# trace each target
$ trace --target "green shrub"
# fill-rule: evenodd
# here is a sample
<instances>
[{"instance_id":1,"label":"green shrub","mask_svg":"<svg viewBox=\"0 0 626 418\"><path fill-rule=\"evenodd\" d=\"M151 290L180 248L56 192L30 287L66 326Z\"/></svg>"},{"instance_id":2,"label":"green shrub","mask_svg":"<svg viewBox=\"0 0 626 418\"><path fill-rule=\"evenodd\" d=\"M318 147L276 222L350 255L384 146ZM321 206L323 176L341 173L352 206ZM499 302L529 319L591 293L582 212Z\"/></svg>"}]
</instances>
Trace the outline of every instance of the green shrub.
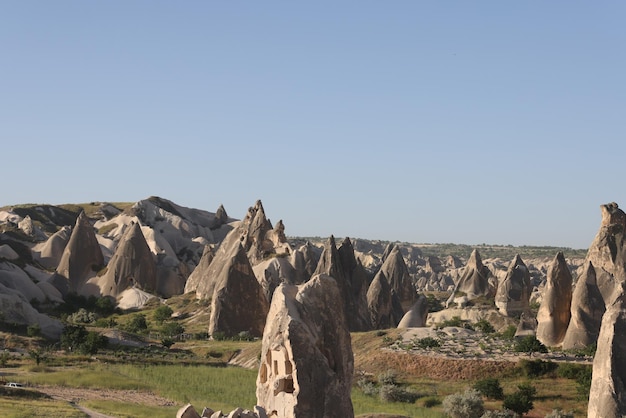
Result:
<instances>
[{"instance_id":1,"label":"green shrub","mask_svg":"<svg viewBox=\"0 0 626 418\"><path fill-rule=\"evenodd\" d=\"M223 341L226 339L226 335L224 332L220 331L216 331L210 336L216 341Z\"/></svg>"},{"instance_id":2,"label":"green shrub","mask_svg":"<svg viewBox=\"0 0 626 418\"><path fill-rule=\"evenodd\" d=\"M41 327L38 325L40 324L34 324L27 327L27 335L30 337L37 337L41 335Z\"/></svg>"},{"instance_id":3,"label":"green shrub","mask_svg":"<svg viewBox=\"0 0 626 418\"><path fill-rule=\"evenodd\" d=\"M502 339L513 340L517 331L517 328L513 325L511 325L504 330L501 334Z\"/></svg>"},{"instance_id":4,"label":"green shrub","mask_svg":"<svg viewBox=\"0 0 626 418\"><path fill-rule=\"evenodd\" d=\"M514 351L519 352L531 353L535 352L546 353L548 352L547 347L543 344L534 336L528 335L518 340L514 348Z\"/></svg>"},{"instance_id":5,"label":"green shrub","mask_svg":"<svg viewBox=\"0 0 626 418\"><path fill-rule=\"evenodd\" d=\"M503 389L498 379L494 378L486 378L476 382L473 387L484 396L490 399L498 400L502 400L504 398L504 394Z\"/></svg>"},{"instance_id":6,"label":"green shrub","mask_svg":"<svg viewBox=\"0 0 626 418\"><path fill-rule=\"evenodd\" d=\"M141 333L146 331L148 327L148 323L144 314L139 313L133 315L129 321L125 324L124 329L129 332L134 333Z\"/></svg>"},{"instance_id":7,"label":"green shrub","mask_svg":"<svg viewBox=\"0 0 626 418\"><path fill-rule=\"evenodd\" d=\"M559 363L557 370L557 376L568 379L577 380L581 374L585 374L589 370L591 370L591 366L589 365L570 363Z\"/></svg>"},{"instance_id":8,"label":"green shrub","mask_svg":"<svg viewBox=\"0 0 626 418\"><path fill-rule=\"evenodd\" d=\"M380 392L379 389L373 382L366 378L362 378L357 381L357 385L365 395L370 396L379 396Z\"/></svg>"},{"instance_id":9,"label":"green shrub","mask_svg":"<svg viewBox=\"0 0 626 418\"><path fill-rule=\"evenodd\" d=\"M513 411L519 414L524 414L534 408L533 402L536 392L536 388L529 384L518 385L518 390L512 394L505 396L503 403L503 408Z\"/></svg>"},{"instance_id":10,"label":"green shrub","mask_svg":"<svg viewBox=\"0 0 626 418\"><path fill-rule=\"evenodd\" d=\"M547 375L554 375L554 373L557 369L559 367L557 363L550 361L546 361L539 359L533 360L529 360L523 359L519 361L518 366L526 377L533 378L542 376Z\"/></svg>"},{"instance_id":11,"label":"green shrub","mask_svg":"<svg viewBox=\"0 0 626 418\"><path fill-rule=\"evenodd\" d=\"M424 337L424 338L413 340L413 343L415 347L423 349L432 348L437 348L441 346L441 345L440 341L434 338L430 337Z\"/></svg>"},{"instance_id":12,"label":"green shrub","mask_svg":"<svg viewBox=\"0 0 626 418\"><path fill-rule=\"evenodd\" d=\"M510 410L506 409L501 409L503 410L490 410L485 412L481 417L482 418L518 418L519 416L518 414Z\"/></svg>"},{"instance_id":13,"label":"green shrub","mask_svg":"<svg viewBox=\"0 0 626 418\"><path fill-rule=\"evenodd\" d=\"M393 384L385 384L380 387L379 391L379 395L381 400L387 402L395 402L414 403L419 397L419 395L411 391L409 391L397 385Z\"/></svg>"},{"instance_id":14,"label":"green shrub","mask_svg":"<svg viewBox=\"0 0 626 418\"><path fill-rule=\"evenodd\" d=\"M154 313L154 318L156 322L160 324L161 323L166 320L170 318L173 313L173 312L172 308L166 305L162 305L157 308Z\"/></svg>"},{"instance_id":15,"label":"green shrub","mask_svg":"<svg viewBox=\"0 0 626 418\"><path fill-rule=\"evenodd\" d=\"M457 393L445 397L442 403L444 413L445 413L452 418L480 418L484 412L483 402L479 392L474 389L468 389L463 393Z\"/></svg>"},{"instance_id":16,"label":"green shrub","mask_svg":"<svg viewBox=\"0 0 626 418\"><path fill-rule=\"evenodd\" d=\"M422 403L423 407L428 408L430 408L441 405L442 401L441 399L435 396L429 396L423 398Z\"/></svg>"},{"instance_id":17,"label":"green shrub","mask_svg":"<svg viewBox=\"0 0 626 418\"><path fill-rule=\"evenodd\" d=\"M495 333L495 329L492 324L485 319L482 319L477 322L473 324L473 328L487 334L490 334Z\"/></svg>"},{"instance_id":18,"label":"green shrub","mask_svg":"<svg viewBox=\"0 0 626 418\"><path fill-rule=\"evenodd\" d=\"M387 370L378 376L378 382L382 385L396 385L397 383L397 375L395 371L393 370Z\"/></svg>"},{"instance_id":19,"label":"green shrub","mask_svg":"<svg viewBox=\"0 0 626 418\"><path fill-rule=\"evenodd\" d=\"M183 333L184 331L184 327L178 323L174 322L167 322L162 325L161 329L161 333L164 335L168 337L172 337Z\"/></svg>"}]
</instances>

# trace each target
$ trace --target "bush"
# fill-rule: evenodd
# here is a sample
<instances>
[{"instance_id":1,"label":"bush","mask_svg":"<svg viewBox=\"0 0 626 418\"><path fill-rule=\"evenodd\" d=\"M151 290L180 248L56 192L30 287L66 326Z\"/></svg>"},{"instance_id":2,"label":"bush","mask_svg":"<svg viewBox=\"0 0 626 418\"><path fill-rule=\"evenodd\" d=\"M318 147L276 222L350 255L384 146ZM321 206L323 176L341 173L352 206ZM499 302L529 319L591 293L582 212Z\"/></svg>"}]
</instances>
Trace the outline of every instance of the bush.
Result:
<instances>
[{"instance_id":1,"label":"bush","mask_svg":"<svg viewBox=\"0 0 626 418\"><path fill-rule=\"evenodd\" d=\"M166 305L162 305L157 308L154 313L154 318L156 322L160 324L161 323L166 320L170 318L173 313L173 312L172 308Z\"/></svg>"},{"instance_id":2,"label":"bush","mask_svg":"<svg viewBox=\"0 0 626 418\"><path fill-rule=\"evenodd\" d=\"M523 373L526 377L533 378L551 374L553 374L559 366L555 363L551 361L544 361L540 359L530 361L530 360L523 359L519 361L518 366L522 369Z\"/></svg>"},{"instance_id":3,"label":"bush","mask_svg":"<svg viewBox=\"0 0 626 418\"><path fill-rule=\"evenodd\" d=\"M380 387L379 392L380 399L383 401L390 402L390 401L397 402L414 403L419 397L419 395L411 391L409 391L399 386L392 384L385 384Z\"/></svg>"},{"instance_id":4,"label":"bush","mask_svg":"<svg viewBox=\"0 0 626 418\"><path fill-rule=\"evenodd\" d=\"M161 340L161 344L165 347L169 349L174 343L174 340L166 337L167 338L165 338Z\"/></svg>"},{"instance_id":5,"label":"bush","mask_svg":"<svg viewBox=\"0 0 626 418\"><path fill-rule=\"evenodd\" d=\"M226 334L222 331L216 331L210 336L216 341L224 341L226 338Z\"/></svg>"},{"instance_id":6,"label":"bush","mask_svg":"<svg viewBox=\"0 0 626 418\"><path fill-rule=\"evenodd\" d=\"M96 317L93 312L89 312L84 308L79 308L78 311L68 316L67 321L78 324L88 324L96 321Z\"/></svg>"},{"instance_id":7,"label":"bush","mask_svg":"<svg viewBox=\"0 0 626 418\"><path fill-rule=\"evenodd\" d=\"M534 408L533 402L536 392L536 388L529 384L523 384L518 386L518 389L515 393L505 396L503 403L503 408L513 411L519 414L524 414Z\"/></svg>"},{"instance_id":8,"label":"bush","mask_svg":"<svg viewBox=\"0 0 626 418\"><path fill-rule=\"evenodd\" d=\"M395 371L393 370L387 370L378 376L378 382L382 385L396 385L397 383L397 375Z\"/></svg>"},{"instance_id":9,"label":"bush","mask_svg":"<svg viewBox=\"0 0 626 418\"><path fill-rule=\"evenodd\" d=\"M84 326L80 325L68 325L63 328L60 340L61 347L66 350L71 351L78 350L81 344L83 343L87 336L87 332Z\"/></svg>"},{"instance_id":10,"label":"bush","mask_svg":"<svg viewBox=\"0 0 626 418\"><path fill-rule=\"evenodd\" d=\"M80 352L84 354L96 354L100 348L105 348L108 344L108 339L104 336L96 332L88 332L84 342L79 346Z\"/></svg>"},{"instance_id":11,"label":"bush","mask_svg":"<svg viewBox=\"0 0 626 418\"><path fill-rule=\"evenodd\" d=\"M529 335L518 340L514 348L514 351L519 352L534 353L532 352L548 353L547 347L543 344L534 336Z\"/></svg>"},{"instance_id":12,"label":"bush","mask_svg":"<svg viewBox=\"0 0 626 418\"><path fill-rule=\"evenodd\" d=\"M483 402L480 396L480 393L474 389L467 389L463 394L457 393L445 397L442 403L444 413L445 413L452 418L480 418L484 412Z\"/></svg>"},{"instance_id":13,"label":"bush","mask_svg":"<svg viewBox=\"0 0 626 418\"><path fill-rule=\"evenodd\" d=\"M95 310L99 315L104 316L109 316L115 312L115 303L113 299L108 297L101 297L96 300L95 305Z\"/></svg>"},{"instance_id":14,"label":"bush","mask_svg":"<svg viewBox=\"0 0 626 418\"><path fill-rule=\"evenodd\" d=\"M495 328L485 319L481 319L473 325L474 329L478 330L484 332L482 333L490 334L495 332Z\"/></svg>"},{"instance_id":15,"label":"bush","mask_svg":"<svg viewBox=\"0 0 626 418\"><path fill-rule=\"evenodd\" d=\"M513 325L511 325L504 330L501 334L502 339L513 340L517 331L517 328Z\"/></svg>"},{"instance_id":16,"label":"bush","mask_svg":"<svg viewBox=\"0 0 626 418\"><path fill-rule=\"evenodd\" d=\"M161 329L161 333L168 337L172 337L183 333L185 328L181 325L175 322L167 322L162 325Z\"/></svg>"},{"instance_id":17,"label":"bush","mask_svg":"<svg viewBox=\"0 0 626 418\"><path fill-rule=\"evenodd\" d=\"M233 338L240 341L253 341L254 339L253 335L248 331L243 331L238 333L236 338Z\"/></svg>"},{"instance_id":18,"label":"bush","mask_svg":"<svg viewBox=\"0 0 626 418\"><path fill-rule=\"evenodd\" d=\"M462 327L464 326L464 322L459 316L455 316L450 319L442 321L444 322L439 323L437 327L439 328L450 327Z\"/></svg>"},{"instance_id":19,"label":"bush","mask_svg":"<svg viewBox=\"0 0 626 418\"><path fill-rule=\"evenodd\" d=\"M128 322L124 325L125 330L132 333L139 333L147 331L148 325L144 314L134 314Z\"/></svg>"},{"instance_id":20,"label":"bush","mask_svg":"<svg viewBox=\"0 0 626 418\"><path fill-rule=\"evenodd\" d=\"M437 348L441 346L441 345L440 341L434 338L430 337L423 337L425 338L417 339L413 340L413 345L418 348L422 349L433 348Z\"/></svg>"},{"instance_id":21,"label":"bush","mask_svg":"<svg viewBox=\"0 0 626 418\"><path fill-rule=\"evenodd\" d=\"M498 379L494 378L486 378L476 382L473 387L475 389L481 394L489 399L500 400L504 399L504 394L503 389Z\"/></svg>"},{"instance_id":22,"label":"bush","mask_svg":"<svg viewBox=\"0 0 626 418\"><path fill-rule=\"evenodd\" d=\"M438 397L432 396L428 396L430 397L425 397L422 402L423 407L427 408L431 408L436 406L441 405L442 401Z\"/></svg>"},{"instance_id":23,"label":"bush","mask_svg":"<svg viewBox=\"0 0 626 418\"><path fill-rule=\"evenodd\" d=\"M37 337L41 335L41 328L39 324L34 324L27 327L27 336L30 337Z\"/></svg>"}]
</instances>

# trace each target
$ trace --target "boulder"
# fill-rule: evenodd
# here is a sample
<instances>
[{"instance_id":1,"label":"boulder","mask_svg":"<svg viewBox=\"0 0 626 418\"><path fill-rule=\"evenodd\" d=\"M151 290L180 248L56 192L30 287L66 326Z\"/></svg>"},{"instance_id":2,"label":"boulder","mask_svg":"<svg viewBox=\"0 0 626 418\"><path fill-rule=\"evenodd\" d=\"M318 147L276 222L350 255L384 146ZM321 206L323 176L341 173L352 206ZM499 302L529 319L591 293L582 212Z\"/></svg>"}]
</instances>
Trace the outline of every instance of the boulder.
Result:
<instances>
[{"instance_id":1,"label":"boulder","mask_svg":"<svg viewBox=\"0 0 626 418\"><path fill-rule=\"evenodd\" d=\"M571 313L572 289L572 275L568 265L562 252L558 252L548 270L547 275L546 284L543 291L543 297L537 315L537 330L536 335L537 339L547 346L551 347L560 345L564 338L570 321Z\"/></svg>"},{"instance_id":2,"label":"boulder","mask_svg":"<svg viewBox=\"0 0 626 418\"><path fill-rule=\"evenodd\" d=\"M68 293L80 293L84 284L91 278L96 276L96 274L104 265L104 258L95 234L94 229L85 213L81 212L77 219L68 242L64 249L62 256L52 281L55 286L64 296Z\"/></svg>"},{"instance_id":3,"label":"boulder","mask_svg":"<svg viewBox=\"0 0 626 418\"><path fill-rule=\"evenodd\" d=\"M608 307L603 317L597 344L597 348L594 358L592 379L589 399L587 416L593 418L616 417L626 417L626 359L623 355L626 351L626 283L622 282L616 290L616 298Z\"/></svg>"},{"instance_id":4,"label":"boulder","mask_svg":"<svg viewBox=\"0 0 626 418\"><path fill-rule=\"evenodd\" d=\"M191 404L186 404L186 405L179 409L176 415L176 418L201 418L200 416Z\"/></svg>"},{"instance_id":5,"label":"boulder","mask_svg":"<svg viewBox=\"0 0 626 418\"><path fill-rule=\"evenodd\" d=\"M597 284L595 268L591 262L587 263L575 286L572 297L571 310L571 316L567 330L562 343L562 348L566 350L570 349L583 348L597 341L603 315L606 309L605 303Z\"/></svg>"},{"instance_id":6,"label":"boulder","mask_svg":"<svg viewBox=\"0 0 626 418\"><path fill-rule=\"evenodd\" d=\"M268 416L282 418L345 418L354 416L350 395L353 372L353 358L350 335L345 317L340 289L332 277L321 273L302 285L281 284L276 290L274 295L263 335L261 363L257 380L257 403L266 411Z\"/></svg>"},{"instance_id":7,"label":"boulder","mask_svg":"<svg viewBox=\"0 0 626 418\"><path fill-rule=\"evenodd\" d=\"M529 271L519 255L516 255L510 265L503 280L499 283L495 297L495 302L497 307L502 314L506 316L514 316L519 315L529 309L529 299L532 290Z\"/></svg>"},{"instance_id":8,"label":"boulder","mask_svg":"<svg viewBox=\"0 0 626 418\"><path fill-rule=\"evenodd\" d=\"M420 295L415 303L406 313L402 318L398 325L398 328L402 328L425 327L428 315L428 303L426 298L424 295Z\"/></svg>"}]
</instances>

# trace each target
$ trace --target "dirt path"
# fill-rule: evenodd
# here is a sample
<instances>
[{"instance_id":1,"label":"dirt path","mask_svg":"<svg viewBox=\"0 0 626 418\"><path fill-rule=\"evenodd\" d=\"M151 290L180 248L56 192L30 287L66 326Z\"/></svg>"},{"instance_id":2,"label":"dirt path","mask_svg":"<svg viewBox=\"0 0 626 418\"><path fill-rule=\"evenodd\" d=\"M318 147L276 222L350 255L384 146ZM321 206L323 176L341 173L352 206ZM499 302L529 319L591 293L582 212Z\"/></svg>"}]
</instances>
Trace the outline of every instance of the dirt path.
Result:
<instances>
[{"instance_id":1,"label":"dirt path","mask_svg":"<svg viewBox=\"0 0 626 418\"><path fill-rule=\"evenodd\" d=\"M172 401L148 392L129 390L95 389L83 388L75 388L56 386L33 386L32 389L48 395L53 398L65 401L85 413L92 418L116 418L111 416L99 413L78 404L82 401L89 400L104 400L139 404L153 406L171 406L176 404Z\"/></svg>"}]
</instances>

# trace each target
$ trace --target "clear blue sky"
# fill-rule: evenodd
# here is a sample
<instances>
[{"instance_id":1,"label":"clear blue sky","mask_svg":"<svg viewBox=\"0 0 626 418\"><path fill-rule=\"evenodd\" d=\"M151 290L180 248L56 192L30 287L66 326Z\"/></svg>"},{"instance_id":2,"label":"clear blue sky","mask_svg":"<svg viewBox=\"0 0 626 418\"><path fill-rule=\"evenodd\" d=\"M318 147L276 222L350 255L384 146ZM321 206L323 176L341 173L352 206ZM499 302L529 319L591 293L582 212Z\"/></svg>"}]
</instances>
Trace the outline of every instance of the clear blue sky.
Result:
<instances>
[{"instance_id":1,"label":"clear blue sky","mask_svg":"<svg viewBox=\"0 0 626 418\"><path fill-rule=\"evenodd\" d=\"M288 235L345 236L415 242L448 242L474 244L552 245L585 248L591 243L600 223L600 204L615 201L626 207L624 180L626 147L626 5L624 1L477 1L213 2L215 1L0 1L0 130L2 185L0 204L135 201L155 194L182 205L214 211L222 202L230 216L241 218L256 199L261 199L272 222L283 218Z\"/></svg>"}]
</instances>

